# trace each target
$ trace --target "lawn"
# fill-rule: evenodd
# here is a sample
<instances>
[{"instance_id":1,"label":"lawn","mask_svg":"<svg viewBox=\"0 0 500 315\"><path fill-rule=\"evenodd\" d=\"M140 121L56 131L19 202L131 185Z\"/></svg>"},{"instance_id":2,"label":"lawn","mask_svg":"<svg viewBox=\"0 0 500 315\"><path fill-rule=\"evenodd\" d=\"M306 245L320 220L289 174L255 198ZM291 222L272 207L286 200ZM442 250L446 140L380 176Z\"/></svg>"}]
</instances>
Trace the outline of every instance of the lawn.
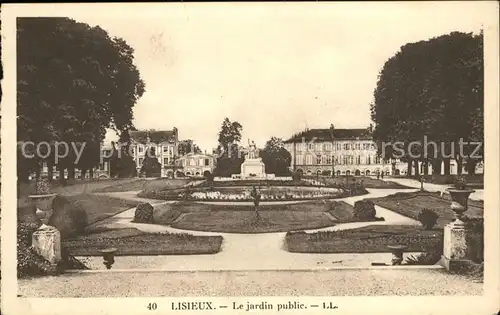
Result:
<instances>
[{"instance_id":1,"label":"lawn","mask_svg":"<svg viewBox=\"0 0 500 315\"><path fill-rule=\"evenodd\" d=\"M346 185L351 184L355 179L355 182L362 183L364 188L389 189L410 189L412 188L390 181L385 181L369 177L361 176L338 176L333 178L331 177L322 176L318 177L310 177L316 179L317 179L324 183L328 185Z\"/></svg>"},{"instance_id":2,"label":"lawn","mask_svg":"<svg viewBox=\"0 0 500 315\"><path fill-rule=\"evenodd\" d=\"M426 208L435 211L439 216L438 221L436 226L441 228L455 219L454 212L450 209L451 200L448 195L441 196L438 192L419 192L403 193L398 193L384 197L376 198L370 198L367 200L372 200L375 204L414 219L418 219L418 215L420 211ZM483 201L469 200L469 207L465 215L472 217L483 217L483 210L484 206Z\"/></svg>"},{"instance_id":3,"label":"lawn","mask_svg":"<svg viewBox=\"0 0 500 315\"><path fill-rule=\"evenodd\" d=\"M193 180L189 179L174 179L160 178L158 179L153 179L149 180L143 179L136 179L132 181L112 185L95 190L95 192L118 192L131 191L154 190L160 190L167 189L178 188L187 184Z\"/></svg>"},{"instance_id":4,"label":"lawn","mask_svg":"<svg viewBox=\"0 0 500 315\"><path fill-rule=\"evenodd\" d=\"M220 236L196 236L188 234L152 233L146 233L133 228L125 228L123 229L95 229L90 231L85 235L63 241L62 244L63 249L73 256L100 256L99 249L111 247L117 248L116 256L157 255L181 255L204 254L213 254L220 251L223 238Z\"/></svg>"},{"instance_id":5,"label":"lawn","mask_svg":"<svg viewBox=\"0 0 500 315\"><path fill-rule=\"evenodd\" d=\"M171 204L166 204L155 206L154 223L159 224L170 225L175 228L190 230L235 233L254 233L281 232L321 228L335 225L336 223L355 222L360 221L353 217L353 207L345 202L337 202L327 200L288 204L266 205L259 206L260 221L256 221L253 205L232 205L206 204L194 202L178 202Z\"/></svg>"},{"instance_id":6,"label":"lawn","mask_svg":"<svg viewBox=\"0 0 500 315\"><path fill-rule=\"evenodd\" d=\"M334 231L310 233L298 232L300 233L287 233L285 240L288 251L302 253L360 253L383 252L391 252L387 245L403 244L408 245L407 252L422 252L437 245L441 242L443 235L442 229L425 230L417 226L395 225L374 225L356 229L341 231Z\"/></svg>"}]
</instances>

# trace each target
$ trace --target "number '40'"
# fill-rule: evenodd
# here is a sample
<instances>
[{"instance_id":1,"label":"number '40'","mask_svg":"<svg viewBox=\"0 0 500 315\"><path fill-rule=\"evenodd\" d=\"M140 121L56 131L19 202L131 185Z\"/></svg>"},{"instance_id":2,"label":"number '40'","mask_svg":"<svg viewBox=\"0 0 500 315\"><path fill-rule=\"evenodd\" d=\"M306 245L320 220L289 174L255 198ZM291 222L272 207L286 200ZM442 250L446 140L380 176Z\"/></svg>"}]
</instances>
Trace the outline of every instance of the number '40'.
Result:
<instances>
[{"instance_id":1,"label":"number '40'","mask_svg":"<svg viewBox=\"0 0 500 315\"><path fill-rule=\"evenodd\" d=\"M153 302L154 303L149 303L147 307L148 310L156 310L157 308L157 304Z\"/></svg>"}]
</instances>

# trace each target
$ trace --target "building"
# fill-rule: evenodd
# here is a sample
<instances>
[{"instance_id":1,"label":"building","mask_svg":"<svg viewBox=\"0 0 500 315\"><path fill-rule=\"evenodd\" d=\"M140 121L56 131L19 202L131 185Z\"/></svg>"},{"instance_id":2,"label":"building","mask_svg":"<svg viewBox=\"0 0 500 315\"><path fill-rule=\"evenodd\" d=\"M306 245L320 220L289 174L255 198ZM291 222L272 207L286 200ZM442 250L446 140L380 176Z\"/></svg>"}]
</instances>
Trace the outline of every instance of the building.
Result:
<instances>
[{"instance_id":1,"label":"building","mask_svg":"<svg viewBox=\"0 0 500 315\"><path fill-rule=\"evenodd\" d=\"M178 158L176 162L179 171L183 173L186 176L192 176L196 177L201 176L205 177L212 174L215 168L216 164L216 157L213 155L198 153L189 153L185 155Z\"/></svg>"},{"instance_id":2,"label":"building","mask_svg":"<svg viewBox=\"0 0 500 315\"><path fill-rule=\"evenodd\" d=\"M333 171L337 176L344 175L374 175L383 173L386 175L397 175L406 173L406 164L396 160L385 160L379 157L377 153L377 147L372 138L370 128L364 129L335 129L332 124L331 128L325 129L310 129L296 134L284 142L285 149L290 153L292 158L291 167L293 171L309 175L331 175Z\"/></svg>"},{"instance_id":3,"label":"building","mask_svg":"<svg viewBox=\"0 0 500 315\"><path fill-rule=\"evenodd\" d=\"M131 141L129 150L136 164L138 175L146 154L150 148L155 148L155 154L161 166L161 177L173 177L175 168L174 163L177 155L179 140L177 127L171 130L161 131L154 130L132 131L130 133L130 137Z\"/></svg>"}]
</instances>

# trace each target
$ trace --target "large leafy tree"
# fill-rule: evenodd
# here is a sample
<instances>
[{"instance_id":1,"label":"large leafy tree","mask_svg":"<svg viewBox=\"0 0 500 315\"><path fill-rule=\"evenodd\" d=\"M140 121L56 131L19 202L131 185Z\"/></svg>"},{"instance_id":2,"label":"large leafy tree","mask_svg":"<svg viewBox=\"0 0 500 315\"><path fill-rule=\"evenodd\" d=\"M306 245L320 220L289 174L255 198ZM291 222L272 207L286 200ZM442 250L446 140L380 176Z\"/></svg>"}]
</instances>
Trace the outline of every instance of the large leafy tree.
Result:
<instances>
[{"instance_id":1,"label":"large leafy tree","mask_svg":"<svg viewBox=\"0 0 500 315\"><path fill-rule=\"evenodd\" d=\"M66 158L56 162L60 171L67 169L71 178L75 167L87 170L99 164L98 148L105 136L106 127L121 131L131 128L133 115L132 108L145 91L145 86L133 61L133 50L123 39L110 37L108 33L98 26L94 27L66 18L19 18L17 22L17 43L18 127L18 140L38 143L45 141L53 144L57 141L62 141L80 146L85 146L81 161L75 166L75 157L72 153ZM56 163L52 155L46 160ZM37 168L40 163L31 163ZM28 163L21 163L20 167L24 167Z\"/></svg>"},{"instance_id":2,"label":"large leafy tree","mask_svg":"<svg viewBox=\"0 0 500 315\"><path fill-rule=\"evenodd\" d=\"M260 155L265 165L266 169L266 173L270 174L274 174L278 176L289 175L290 173L291 160L291 156L289 152L284 148L282 139L276 137L272 137L271 139L267 141L265 147L260 153Z\"/></svg>"},{"instance_id":3,"label":"large leafy tree","mask_svg":"<svg viewBox=\"0 0 500 315\"><path fill-rule=\"evenodd\" d=\"M202 152L200 148L195 144L193 140L189 139L187 140L185 140L179 141L177 149L178 151L178 156L182 156L189 153L200 153Z\"/></svg>"},{"instance_id":4,"label":"large leafy tree","mask_svg":"<svg viewBox=\"0 0 500 315\"><path fill-rule=\"evenodd\" d=\"M483 91L483 36L456 32L428 40L407 44L394 56L386 62L380 74L374 95L376 100L371 106L371 117L375 123L374 138L382 148L382 143L404 143L403 159L407 160L410 166L414 162L415 170L417 161L432 163L434 172L441 172L440 165L444 161L444 174L450 174L449 163L451 158L458 160L460 172L463 157L458 156L458 141L483 141L483 114L484 110ZM408 145L412 142L419 142L423 145L424 136L430 141L437 143L437 151L431 146L425 156L422 147L414 146L410 156L410 149ZM384 159L394 157L394 151L386 147ZM468 159L468 168L472 173L477 159ZM450 154L455 145L454 155ZM471 150L470 146L466 149Z\"/></svg>"},{"instance_id":5,"label":"large leafy tree","mask_svg":"<svg viewBox=\"0 0 500 315\"><path fill-rule=\"evenodd\" d=\"M155 147L149 147L146 153L140 172L144 174L145 174L146 177L160 177L161 175L161 164L158 160L157 156L156 155Z\"/></svg>"},{"instance_id":6,"label":"large leafy tree","mask_svg":"<svg viewBox=\"0 0 500 315\"><path fill-rule=\"evenodd\" d=\"M234 174L240 173L240 168L244 158L241 153L239 144L241 140L242 125L236 121L232 122L226 117L223 121L218 136L218 143L217 154L218 152L217 166L215 170L215 173L220 176L230 176Z\"/></svg>"}]
</instances>

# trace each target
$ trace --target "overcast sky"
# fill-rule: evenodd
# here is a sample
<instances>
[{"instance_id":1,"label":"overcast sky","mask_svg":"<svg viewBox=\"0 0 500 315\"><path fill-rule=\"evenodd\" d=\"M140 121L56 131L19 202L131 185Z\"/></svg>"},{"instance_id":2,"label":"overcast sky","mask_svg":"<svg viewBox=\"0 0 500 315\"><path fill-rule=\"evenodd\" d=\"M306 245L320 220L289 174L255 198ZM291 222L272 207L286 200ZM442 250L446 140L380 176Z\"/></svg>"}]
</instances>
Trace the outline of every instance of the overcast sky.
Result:
<instances>
[{"instance_id":1,"label":"overcast sky","mask_svg":"<svg viewBox=\"0 0 500 315\"><path fill-rule=\"evenodd\" d=\"M402 45L456 31L477 32L482 28L478 16L480 7L465 3L430 3L408 4L387 2L375 4L328 4L322 3L265 5L238 4L229 5L171 4L163 6L164 10L141 12L110 16L111 12L75 13L69 16L79 21L101 26L112 36L123 37L135 50L135 62L146 85L146 92L135 106L134 123L137 128L170 129L177 126L181 140L191 138L203 149L211 150L217 144L217 133L224 116L243 124L243 143L250 137L261 147L270 136L286 137L305 128L328 128L331 122L338 128L366 128L370 123L369 105L372 100L378 74L386 61L397 52Z\"/></svg>"}]
</instances>

